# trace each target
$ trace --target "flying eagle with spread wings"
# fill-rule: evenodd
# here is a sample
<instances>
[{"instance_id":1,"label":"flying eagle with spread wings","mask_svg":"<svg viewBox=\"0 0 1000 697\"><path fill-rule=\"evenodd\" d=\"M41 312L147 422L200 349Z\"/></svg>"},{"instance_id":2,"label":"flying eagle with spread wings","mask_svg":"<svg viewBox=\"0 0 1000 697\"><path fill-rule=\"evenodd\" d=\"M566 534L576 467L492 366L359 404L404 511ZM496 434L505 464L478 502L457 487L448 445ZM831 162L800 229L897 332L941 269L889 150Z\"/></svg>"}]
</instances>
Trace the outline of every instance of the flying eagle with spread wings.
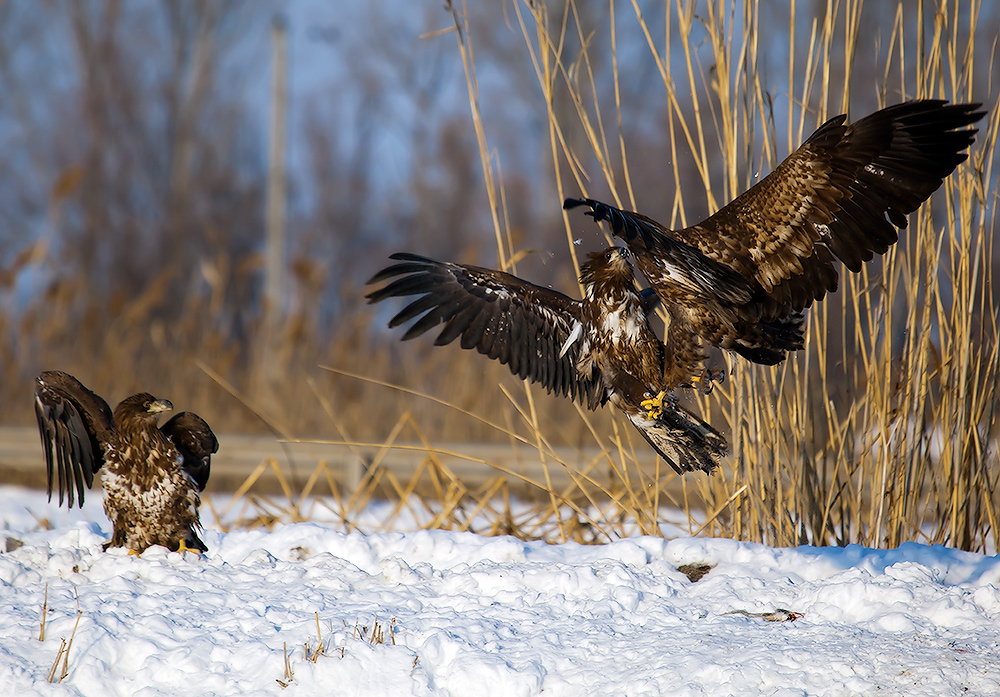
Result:
<instances>
[{"instance_id":1,"label":"flying eagle with spread wings","mask_svg":"<svg viewBox=\"0 0 1000 697\"><path fill-rule=\"evenodd\" d=\"M838 288L837 258L853 272L895 242L907 219L966 157L977 130L968 127L984 116L978 105L925 100L888 107L848 126L844 115L829 120L767 177L702 223L674 232L647 217L589 199L567 199L563 207L589 206L596 221L608 220L613 233L627 243L632 255L613 248L592 257L580 270L586 297L580 301L495 270L439 262L410 254L392 255L399 262L375 275L368 283L396 279L367 296L371 303L390 297L419 296L391 319L390 328L417 319L403 336L405 341L443 324L435 343L443 346L461 337L461 345L507 364L513 373L594 409L608 402L619 408L677 472L711 471L728 448L723 436L678 404L674 389L693 386L707 392L717 375L704 367L707 344L732 351L758 364L773 365L803 346L803 310ZM657 338L646 319L651 306L634 285L629 255L661 301L668 317L664 342Z\"/></svg>"},{"instance_id":2,"label":"flying eagle with spread wings","mask_svg":"<svg viewBox=\"0 0 1000 697\"><path fill-rule=\"evenodd\" d=\"M106 401L66 372L46 371L36 378L35 407L47 470L48 492L50 501L55 478L61 506L65 496L70 509L77 500L82 507L86 488L92 487L94 476L103 469L104 509L113 525L112 539L103 547L127 547L130 552L141 553L152 545L161 545L173 551L207 551L207 547L198 535L200 495L209 479L211 455L218 451L218 441L205 420L191 412L179 413L158 429L158 416L173 409L171 402L146 393L136 394L120 402L113 412Z\"/></svg>"},{"instance_id":3,"label":"flying eagle with spread wings","mask_svg":"<svg viewBox=\"0 0 1000 697\"><path fill-rule=\"evenodd\" d=\"M671 230L639 213L625 211L592 199L566 199L564 209L588 205L595 221L608 221L613 234L626 242L634 255L636 265L663 303L668 320L664 343L668 362L663 389L647 406L653 408L673 386L704 384L714 376L703 368L706 344L732 351L757 364L773 365L783 361L788 352L803 348L803 310L838 288L837 258L853 273L897 241L899 229L907 228L907 215L918 209L966 157L978 130L968 127L984 116L979 104L951 104L938 100L920 100L887 107L847 126L845 114L828 120L769 175L706 220L685 229Z\"/></svg>"},{"instance_id":4,"label":"flying eagle with spread wings","mask_svg":"<svg viewBox=\"0 0 1000 697\"><path fill-rule=\"evenodd\" d=\"M643 408L643 402L658 394L665 383L664 367L669 363L664 347L646 318L653 305L636 288L629 249L613 247L590 255L579 271L585 297L580 301L497 270L437 261L409 253L394 253L390 258L399 262L380 271L367 282L371 285L394 279L366 296L371 304L392 297L418 296L393 317L388 326L395 327L417 318L401 338L409 340L443 324L434 344L445 345L459 339L462 349L473 349L508 366L513 374L543 385L550 392L573 399L592 411L609 402L624 413L646 440L678 473L695 470L712 471L727 450L726 439L670 396L655 410Z\"/></svg>"}]
</instances>

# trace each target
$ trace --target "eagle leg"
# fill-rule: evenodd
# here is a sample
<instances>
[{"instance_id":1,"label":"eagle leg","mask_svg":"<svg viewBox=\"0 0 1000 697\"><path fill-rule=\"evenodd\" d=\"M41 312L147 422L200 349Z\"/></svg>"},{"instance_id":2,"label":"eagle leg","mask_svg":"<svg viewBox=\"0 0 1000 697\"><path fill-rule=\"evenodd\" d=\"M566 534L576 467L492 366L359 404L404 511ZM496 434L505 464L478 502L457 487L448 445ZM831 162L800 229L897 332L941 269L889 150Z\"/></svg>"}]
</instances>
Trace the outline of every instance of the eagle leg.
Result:
<instances>
[{"instance_id":1,"label":"eagle leg","mask_svg":"<svg viewBox=\"0 0 1000 697\"><path fill-rule=\"evenodd\" d=\"M187 546L183 539L179 544L179 545L176 551L179 553L182 553L186 551L191 552L201 555L203 551L197 548L192 548Z\"/></svg>"},{"instance_id":2,"label":"eagle leg","mask_svg":"<svg viewBox=\"0 0 1000 697\"><path fill-rule=\"evenodd\" d=\"M714 388L714 382L723 383L725 378L725 373L721 370L712 370L706 367L701 375L692 376L692 386L704 395L710 394Z\"/></svg>"},{"instance_id":3,"label":"eagle leg","mask_svg":"<svg viewBox=\"0 0 1000 697\"><path fill-rule=\"evenodd\" d=\"M654 397L646 399L640 402L640 406L648 411L647 415L649 419L654 420L658 419L661 416L663 407L663 400L666 395L666 391L661 391Z\"/></svg>"}]
</instances>

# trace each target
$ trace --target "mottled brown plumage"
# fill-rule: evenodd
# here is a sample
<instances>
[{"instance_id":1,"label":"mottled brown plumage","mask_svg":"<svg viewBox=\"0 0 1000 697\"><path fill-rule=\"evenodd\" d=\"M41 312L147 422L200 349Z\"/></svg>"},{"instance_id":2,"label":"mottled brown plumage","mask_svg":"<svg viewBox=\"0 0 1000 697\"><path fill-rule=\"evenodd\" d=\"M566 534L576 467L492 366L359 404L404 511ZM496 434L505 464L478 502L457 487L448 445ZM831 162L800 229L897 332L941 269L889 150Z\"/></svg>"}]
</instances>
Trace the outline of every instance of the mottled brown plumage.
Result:
<instances>
[{"instance_id":1,"label":"mottled brown plumage","mask_svg":"<svg viewBox=\"0 0 1000 697\"><path fill-rule=\"evenodd\" d=\"M897 240L898 230L907 227L907 215L917 209L966 157L977 130L969 127L984 115L977 104L948 104L944 101L920 100L885 108L847 126L845 115L830 119L768 176L703 222L681 230L670 230L642 214L624 211L591 199L567 199L563 207L589 206L588 216L609 221L612 233L626 241L635 256L636 265L663 302L669 323L664 342L678 372L668 377L666 390L697 375L705 355L702 342L735 352L756 363L771 365L783 361L787 352L803 348L802 311L838 288L837 258L855 273L875 254L882 254Z\"/></svg>"},{"instance_id":2,"label":"mottled brown plumage","mask_svg":"<svg viewBox=\"0 0 1000 697\"><path fill-rule=\"evenodd\" d=\"M193 412L179 412L159 429L177 449L182 459L182 467L193 479L199 492L204 491L210 475L211 455L217 452L219 447L218 440L205 420Z\"/></svg>"},{"instance_id":3,"label":"mottled brown plumage","mask_svg":"<svg viewBox=\"0 0 1000 697\"><path fill-rule=\"evenodd\" d=\"M401 310L389 323L390 328L417 319L402 337L407 341L443 324L434 344L445 345L459 338L462 348L475 350L508 366L514 374L542 385L549 391L575 400L591 410L609 402L624 413L643 436L676 471L712 470L727 446L720 434L671 399L665 404L662 413L653 418L641 403L662 390L672 360L646 320L651 304L636 288L627 249L612 248L591 255L581 269L580 279L586 293L582 301L495 270L436 261L403 252L390 257L398 262L375 275L368 284L394 279L366 297L373 303L392 297L420 296Z\"/></svg>"},{"instance_id":4,"label":"mottled brown plumage","mask_svg":"<svg viewBox=\"0 0 1000 697\"><path fill-rule=\"evenodd\" d=\"M208 480L211 454L218 450L217 440L205 421L189 411L178 414L160 429L156 426L160 414L173 408L171 403L143 392L124 399L112 412L107 403L68 373L47 370L36 378L35 407L47 469L49 499L56 479L60 506L65 496L71 509L77 499L82 507L86 488L92 486L94 475L103 468L104 508L113 525L112 539L104 546L125 547L138 553L155 544L174 550L183 549L208 550L198 536L200 496Z\"/></svg>"}]
</instances>

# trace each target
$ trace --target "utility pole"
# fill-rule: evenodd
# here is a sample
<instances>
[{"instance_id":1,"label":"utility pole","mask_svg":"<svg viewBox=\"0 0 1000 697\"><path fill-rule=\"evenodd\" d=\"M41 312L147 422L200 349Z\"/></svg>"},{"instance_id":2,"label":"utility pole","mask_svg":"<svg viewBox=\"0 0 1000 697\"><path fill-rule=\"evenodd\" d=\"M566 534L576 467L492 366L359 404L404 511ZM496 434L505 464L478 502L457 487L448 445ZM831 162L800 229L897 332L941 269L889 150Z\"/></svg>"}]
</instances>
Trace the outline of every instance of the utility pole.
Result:
<instances>
[{"instance_id":1,"label":"utility pole","mask_svg":"<svg viewBox=\"0 0 1000 697\"><path fill-rule=\"evenodd\" d=\"M272 74L266 193L265 228L265 253L263 315L260 325L261 336L258 345L259 363L255 372L258 384L257 398L266 405L279 405L278 390L285 373L281 358L282 344L281 333L285 261L285 130L287 67L287 29L283 18L276 17L272 23L271 39L272 59Z\"/></svg>"},{"instance_id":2,"label":"utility pole","mask_svg":"<svg viewBox=\"0 0 1000 697\"><path fill-rule=\"evenodd\" d=\"M271 334L281 313L282 294L284 283L285 259L285 171L287 52L287 29L283 19L276 17L272 24L271 40L272 50L272 83L271 114L269 134L268 167L266 198L266 253L265 276L265 311L267 331Z\"/></svg>"}]
</instances>

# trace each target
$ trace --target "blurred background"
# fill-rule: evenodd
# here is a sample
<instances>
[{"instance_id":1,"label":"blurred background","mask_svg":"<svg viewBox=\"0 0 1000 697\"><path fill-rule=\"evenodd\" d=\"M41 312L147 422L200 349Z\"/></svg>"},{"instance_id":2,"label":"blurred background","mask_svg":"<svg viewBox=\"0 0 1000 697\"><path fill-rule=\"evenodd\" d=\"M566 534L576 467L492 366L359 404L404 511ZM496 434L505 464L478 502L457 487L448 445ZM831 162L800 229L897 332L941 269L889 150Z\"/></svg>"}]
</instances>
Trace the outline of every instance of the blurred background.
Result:
<instances>
[{"instance_id":1,"label":"blurred background","mask_svg":"<svg viewBox=\"0 0 1000 697\"><path fill-rule=\"evenodd\" d=\"M917 94L976 98L992 109L998 89L994 40L1000 33L1000 6L994 3L674 2L635 8L628 3L516 2L369 1L9 0L0 7L0 424L30 426L33 377L46 369L66 369L113 404L135 391L147 390L203 415L219 433L262 433L382 443L413 413L408 439L507 443L511 435L490 425L520 423L529 407L497 389L524 390L505 368L457 347L435 348L427 336L404 345L385 325L399 305L367 306L364 283L397 250L511 270L535 282L577 295L575 256L607 246L603 231L582 215L563 218L561 199L582 194L620 201L670 225L704 217L766 172L824 118L849 110L853 119ZM554 445L583 446L618 427L609 409L578 419L570 404L535 391L529 398L531 429ZM848 396L855 387L843 357L852 353L853 306L847 301L822 317L828 344L823 363L801 363ZM998 287L984 281L1000 268L998 249L987 243L976 270L979 316L996 316ZM986 214L975 223L992 235L997 177L993 149L977 171ZM447 400L456 410L342 373L366 376ZM992 111L972 152L981 152ZM946 42L951 55L930 55Z\"/></svg>"},{"instance_id":2,"label":"blurred background","mask_svg":"<svg viewBox=\"0 0 1000 697\"><path fill-rule=\"evenodd\" d=\"M451 355L427 364L426 344L399 349L384 326L390 307L377 320L363 302L364 284L393 251L407 250L459 260L492 263L493 228L455 35L434 33L453 21L440 2L198 2L97 0L82 2L8 2L0 5L0 136L4 155L0 167L0 418L5 423L31 424L32 379L41 369L66 369L113 403L139 389L170 397L181 408L195 408L220 431L260 431L261 420L196 367L197 359L224 376L258 409L297 434L322 434L331 427L305 380L313 376L354 435L367 438L381 435L380 410L392 411L395 395L323 373L321 363L397 380L406 375L412 387L432 386L466 357ZM482 82L498 158L502 152L510 216L553 282L573 282L569 259L555 251L562 216L540 146L548 126L534 111L537 89L531 67L499 5L476 23L480 60L491 67ZM277 252L267 244L268 176L275 168L284 173L283 239ZM271 149L277 100L285 109L284 146ZM274 27L285 27L287 60L281 65ZM268 281L268 254L280 253L278 278ZM276 67L284 84L274 86Z\"/></svg>"},{"instance_id":3,"label":"blurred background","mask_svg":"<svg viewBox=\"0 0 1000 697\"><path fill-rule=\"evenodd\" d=\"M363 3L299 0L272 2L141 0L0 3L0 370L0 421L28 425L33 376L44 369L67 369L112 403L142 388L206 414L219 431L258 431L261 421L197 367L196 358L229 380L255 407L299 435L323 435L331 425L304 380L313 376L355 438L378 438L399 396L318 370L321 363L436 392L441 381L475 372L469 395L451 395L463 407L496 400L478 389L504 377L505 369L458 350L431 352L426 341L400 347L384 326L394 308L365 306L363 284L394 251L406 250L444 259L495 266L498 261L489 201L451 14L441 2L377 1ZM500 216L522 258L517 271L572 294L576 284L554 180L546 105L511 2L472 3L467 30L473 45L482 120L505 193ZM687 168L685 179L701 178L686 153L672 151L665 92L639 23L626 14L616 28L623 138L629 143L632 188L642 211L662 220L670 220L672 167ZM275 302L267 303L267 187L271 167L284 172L283 238ZM777 20L757 65L781 116L788 97L788 26ZM878 64L895 19L896 6L877 2L866 7L855 64ZM592 55L606 60L589 68L601 99L614 99L607 30L586 37ZM807 54L812 21L823 20L826 2L800 2L796 41ZM578 215L571 223L582 254L605 246L597 227ZM878 88L871 84L853 90L849 107L859 116L877 107ZM275 90L275 24L287 28L287 61L282 65L284 89ZM584 26L602 27L609 10L603 3L573 7ZM284 147L269 154L276 99L285 107ZM982 36L996 36L999 10L989 2L978 12ZM712 72L708 32L696 22L689 39ZM683 212L692 220L710 211L706 196L688 195ZM994 95L991 71L980 70L972 94ZM661 7L643 11L648 25L663 31L666 11ZM787 3L762 2L760 15L787 16ZM424 424L433 435L450 435L444 415ZM553 109L572 112L574 103L558 90ZM994 47L984 41L975 46L985 67ZM570 32L567 54L579 49L580 39ZM560 17L562 5L550 2L549 14ZM492 434L463 422L482 439Z\"/></svg>"}]
</instances>

